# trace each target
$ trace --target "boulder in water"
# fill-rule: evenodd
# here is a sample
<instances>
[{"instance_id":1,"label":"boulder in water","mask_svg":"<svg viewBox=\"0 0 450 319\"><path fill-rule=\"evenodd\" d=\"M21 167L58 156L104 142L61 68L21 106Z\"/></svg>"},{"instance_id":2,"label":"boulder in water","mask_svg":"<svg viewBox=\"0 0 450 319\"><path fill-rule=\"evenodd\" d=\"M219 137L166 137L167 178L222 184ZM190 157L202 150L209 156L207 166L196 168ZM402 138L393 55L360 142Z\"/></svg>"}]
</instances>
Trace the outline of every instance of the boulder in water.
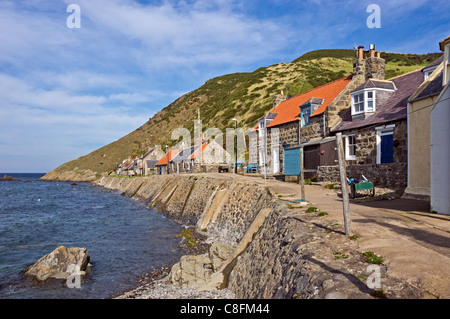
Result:
<instances>
[{"instance_id":1,"label":"boulder in water","mask_svg":"<svg viewBox=\"0 0 450 319\"><path fill-rule=\"evenodd\" d=\"M75 274L83 277L90 272L92 266L89 262L90 258L89 254L86 248L81 248L60 246L50 253L44 256L40 259L26 271L25 276L33 277L38 281L43 282L49 279L66 280Z\"/></svg>"}]
</instances>

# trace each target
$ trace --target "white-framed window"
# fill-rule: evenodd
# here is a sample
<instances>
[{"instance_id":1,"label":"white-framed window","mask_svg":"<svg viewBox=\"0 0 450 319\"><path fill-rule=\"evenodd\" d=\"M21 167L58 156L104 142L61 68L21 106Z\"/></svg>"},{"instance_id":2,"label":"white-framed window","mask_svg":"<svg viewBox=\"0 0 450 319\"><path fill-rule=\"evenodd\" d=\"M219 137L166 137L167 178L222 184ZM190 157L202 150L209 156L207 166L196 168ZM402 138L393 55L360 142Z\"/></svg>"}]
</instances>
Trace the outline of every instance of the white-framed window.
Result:
<instances>
[{"instance_id":1,"label":"white-framed window","mask_svg":"<svg viewBox=\"0 0 450 319\"><path fill-rule=\"evenodd\" d=\"M367 91L367 106L366 111L369 112L373 112L374 110L374 92L372 91Z\"/></svg>"},{"instance_id":2,"label":"white-framed window","mask_svg":"<svg viewBox=\"0 0 450 319\"><path fill-rule=\"evenodd\" d=\"M352 135L347 135L345 139L345 146L346 144L345 152L346 160L356 160L356 138L355 134L350 134Z\"/></svg>"},{"instance_id":3,"label":"white-framed window","mask_svg":"<svg viewBox=\"0 0 450 319\"><path fill-rule=\"evenodd\" d=\"M353 97L352 102L353 100L352 107L352 114L363 113L364 111L364 92L361 93L353 95Z\"/></svg>"},{"instance_id":4,"label":"white-framed window","mask_svg":"<svg viewBox=\"0 0 450 319\"><path fill-rule=\"evenodd\" d=\"M352 96L352 107L351 111L352 115L359 114L366 112L375 112L376 108L376 99L375 90L361 90L363 91L355 92Z\"/></svg>"}]
</instances>

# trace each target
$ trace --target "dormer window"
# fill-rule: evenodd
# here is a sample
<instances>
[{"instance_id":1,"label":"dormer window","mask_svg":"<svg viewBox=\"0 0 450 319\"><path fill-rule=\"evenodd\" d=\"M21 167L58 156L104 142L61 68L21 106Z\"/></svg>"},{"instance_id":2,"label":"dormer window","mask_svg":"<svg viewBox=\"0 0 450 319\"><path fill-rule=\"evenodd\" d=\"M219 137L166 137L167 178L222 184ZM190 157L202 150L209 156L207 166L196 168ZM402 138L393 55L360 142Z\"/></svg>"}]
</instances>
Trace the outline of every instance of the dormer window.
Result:
<instances>
[{"instance_id":1,"label":"dormer window","mask_svg":"<svg viewBox=\"0 0 450 319\"><path fill-rule=\"evenodd\" d=\"M369 116L376 111L377 98L381 101L386 100L397 89L394 82L385 80L370 79L351 92L351 116L357 115L355 119L360 119ZM364 116L359 116L361 114Z\"/></svg>"},{"instance_id":2,"label":"dormer window","mask_svg":"<svg viewBox=\"0 0 450 319\"><path fill-rule=\"evenodd\" d=\"M424 68L423 70L424 76L424 81L427 80L427 79L433 72L437 67L439 65L436 65L428 68Z\"/></svg>"},{"instance_id":3,"label":"dormer window","mask_svg":"<svg viewBox=\"0 0 450 319\"><path fill-rule=\"evenodd\" d=\"M363 90L352 95L352 115L354 115L368 112L369 113L375 112L375 94L374 90Z\"/></svg>"},{"instance_id":4,"label":"dormer window","mask_svg":"<svg viewBox=\"0 0 450 319\"><path fill-rule=\"evenodd\" d=\"M322 105L325 100L324 98L317 98L313 97L301 105L300 106L300 112L301 124L302 126L306 126L310 124L310 118L312 114L317 111L318 108Z\"/></svg>"},{"instance_id":5,"label":"dormer window","mask_svg":"<svg viewBox=\"0 0 450 319\"><path fill-rule=\"evenodd\" d=\"M310 124L311 106L309 103L308 105L304 106L301 107L301 112L302 126L306 126Z\"/></svg>"}]
</instances>

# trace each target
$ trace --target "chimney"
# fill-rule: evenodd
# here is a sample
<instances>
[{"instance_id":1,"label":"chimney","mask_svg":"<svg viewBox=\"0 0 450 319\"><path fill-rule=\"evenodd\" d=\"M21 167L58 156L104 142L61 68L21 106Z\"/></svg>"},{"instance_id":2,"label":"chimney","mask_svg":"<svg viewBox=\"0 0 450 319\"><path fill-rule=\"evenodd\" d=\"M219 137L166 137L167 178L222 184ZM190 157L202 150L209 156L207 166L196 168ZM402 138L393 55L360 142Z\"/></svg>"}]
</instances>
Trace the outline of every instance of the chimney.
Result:
<instances>
[{"instance_id":1,"label":"chimney","mask_svg":"<svg viewBox=\"0 0 450 319\"><path fill-rule=\"evenodd\" d=\"M370 57L375 57L375 46L374 44L370 44Z\"/></svg>"},{"instance_id":2,"label":"chimney","mask_svg":"<svg viewBox=\"0 0 450 319\"><path fill-rule=\"evenodd\" d=\"M370 47L370 56L371 57L366 60L365 71L365 76L366 80L369 79L373 79L384 80L385 78L385 60L380 57L380 51L375 51L375 44L371 44Z\"/></svg>"},{"instance_id":3,"label":"chimney","mask_svg":"<svg viewBox=\"0 0 450 319\"><path fill-rule=\"evenodd\" d=\"M363 54L364 50L363 52L364 46L359 46L358 49L358 58L359 60L363 60L364 59Z\"/></svg>"}]
</instances>

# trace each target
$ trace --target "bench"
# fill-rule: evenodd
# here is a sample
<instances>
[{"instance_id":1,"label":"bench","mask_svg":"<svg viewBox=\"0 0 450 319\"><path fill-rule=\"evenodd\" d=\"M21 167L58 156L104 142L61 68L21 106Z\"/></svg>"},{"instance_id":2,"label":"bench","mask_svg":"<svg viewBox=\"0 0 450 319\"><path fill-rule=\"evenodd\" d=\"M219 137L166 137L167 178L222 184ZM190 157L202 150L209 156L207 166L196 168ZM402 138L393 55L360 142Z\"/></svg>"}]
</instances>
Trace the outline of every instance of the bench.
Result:
<instances>
[{"instance_id":1,"label":"bench","mask_svg":"<svg viewBox=\"0 0 450 319\"><path fill-rule=\"evenodd\" d=\"M229 172L229 170L228 166L219 166L218 168L218 172L220 173L225 172Z\"/></svg>"},{"instance_id":2,"label":"bench","mask_svg":"<svg viewBox=\"0 0 450 319\"><path fill-rule=\"evenodd\" d=\"M249 163L247 167L246 168L246 172L249 173L257 173L257 169L258 165L257 163Z\"/></svg>"}]
</instances>

